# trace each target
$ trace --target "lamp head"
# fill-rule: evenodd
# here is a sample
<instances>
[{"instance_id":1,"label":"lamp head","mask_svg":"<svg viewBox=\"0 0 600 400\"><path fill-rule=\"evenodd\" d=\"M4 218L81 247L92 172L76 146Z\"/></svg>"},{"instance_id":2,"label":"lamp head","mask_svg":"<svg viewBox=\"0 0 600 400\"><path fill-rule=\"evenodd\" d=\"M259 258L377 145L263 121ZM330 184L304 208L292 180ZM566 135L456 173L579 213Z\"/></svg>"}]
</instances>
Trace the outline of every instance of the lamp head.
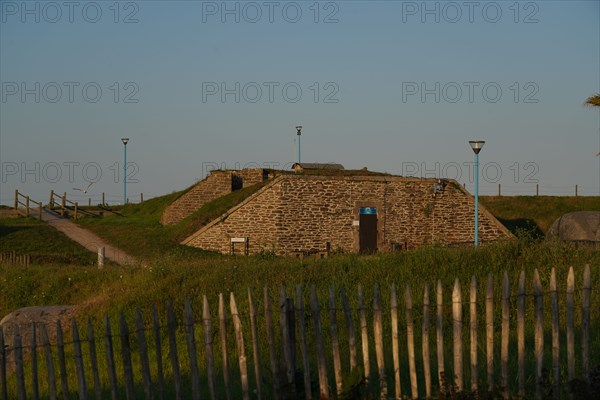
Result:
<instances>
[{"instance_id":1,"label":"lamp head","mask_svg":"<svg viewBox=\"0 0 600 400\"><path fill-rule=\"evenodd\" d=\"M126 145L128 144L129 140L129 138L123 138L121 139L123 144Z\"/></svg>"},{"instance_id":2,"label":"lamp head","mask_svg":"<svg viewBox=\"0 0 600 400\"><path fill-rule=\"evenodd\" d=\"M301 134L302 126L296 126L297 134L298 135L300 136Z\"/></svg>"},{"instance_id":3,"label":"lamp head","mask_svg":"<svg viewBox=\"0 0 600 400\"><path fill-rule=\"evenodd\" d=\"M471 147L475 154L479 154L482 148L485 143L485 141L477 140L473 141L469 141L469 143Z\"/></svg>"}]
</instances>

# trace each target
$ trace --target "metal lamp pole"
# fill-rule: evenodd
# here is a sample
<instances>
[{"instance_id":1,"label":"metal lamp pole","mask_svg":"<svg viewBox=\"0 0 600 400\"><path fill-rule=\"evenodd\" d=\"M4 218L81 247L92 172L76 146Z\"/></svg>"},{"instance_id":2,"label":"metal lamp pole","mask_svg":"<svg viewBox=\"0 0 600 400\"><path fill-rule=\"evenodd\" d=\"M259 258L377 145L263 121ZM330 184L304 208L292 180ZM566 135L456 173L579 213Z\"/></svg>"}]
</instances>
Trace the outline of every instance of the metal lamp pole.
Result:
<instances>
[{"instance_id":1,"label":"metal lamp pole","mask_svg":"<svg viewBox=\"0 0 600 400\"><path fill-rule=\"evenodd\" d=\"M475 200L474 231L474 246L477 247L479 242L478 237L478 210L479 172L479 153L481 149L485 143L485 141L468 141L475 154Z\"/></svg>"},{"instance_id":2,"label":"metal lamp pole","mask_svg":"<svg viewBox=\"0 0 600 400\"><path fill-rule=\"evenodd\" d=\"M296 126L298 139L298 163L301 163L301 148L300 143L302 126Z\"/></svg>"},{"instance_id":3,"label":"metal lamp pole","mask_svg":"<svg viewBox=\"0 0 600 400\"><path fill-rule=\"evenodd\" d=\"M129 141L129 138L121 138L122 142L124 145L124 158L123 173L124 191L124 195L123 193L124 199L123 204L125 207L127 203L126 188L127 178L126 174L127 168L127 156L126 147Z\"/></svg>"}]
</instances>

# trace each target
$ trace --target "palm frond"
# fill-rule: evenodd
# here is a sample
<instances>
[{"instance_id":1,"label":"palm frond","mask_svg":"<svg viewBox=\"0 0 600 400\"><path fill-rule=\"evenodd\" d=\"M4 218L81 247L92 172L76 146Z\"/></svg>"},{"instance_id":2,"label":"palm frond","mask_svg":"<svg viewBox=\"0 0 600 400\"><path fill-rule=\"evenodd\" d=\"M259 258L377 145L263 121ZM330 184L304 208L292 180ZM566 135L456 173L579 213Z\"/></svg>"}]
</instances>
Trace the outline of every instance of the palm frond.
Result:
<instances>
[{"instance_id":1,"label":"palm frond","mask_svg":"<svg viewBox=\"0 0 600 400\"><path fill-rule=\"evenodd\" d=\"M600 107L600 93L597 94L586 99L586 100L584 104L588 106L599 107Z\"/></svg>"}]
</instances>

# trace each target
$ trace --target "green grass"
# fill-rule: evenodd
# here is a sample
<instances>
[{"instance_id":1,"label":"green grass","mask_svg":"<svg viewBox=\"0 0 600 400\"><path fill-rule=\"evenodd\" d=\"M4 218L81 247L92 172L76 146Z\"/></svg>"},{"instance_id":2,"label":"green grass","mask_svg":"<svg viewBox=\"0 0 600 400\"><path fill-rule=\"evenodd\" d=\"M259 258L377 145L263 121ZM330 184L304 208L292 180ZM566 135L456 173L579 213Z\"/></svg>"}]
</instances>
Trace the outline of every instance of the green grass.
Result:
<instances>
[{"instance_id":1,"label":"green grass","mask_svg":"<svg viewBox=\"0 0 600 400\"><path fill-rule=\"evenodd\" d=\"M0 252L14 252L19 255L30 254L32 263L61 263L68 264L89 265L95 262L97 258L94 254L78 244L72 241L66 236L46 224L31 218L16 217L18 218L0 218Z\"/></svg>"},{"instance_id":2,"label":"green grass","mask_svg":"<svg viewBox=\"0 0 600 400\"><path fill-rule=\"evenodd\" d=\"M481 203L502 223L509 229L514 232L520 228L534 231L536 235L541 236L546 233L554 221L562 215L569 212L578 211L596 211L600 210L600 197L564 197L542 196L484 196L480 198Z\"/></svg>"}]
</instances>

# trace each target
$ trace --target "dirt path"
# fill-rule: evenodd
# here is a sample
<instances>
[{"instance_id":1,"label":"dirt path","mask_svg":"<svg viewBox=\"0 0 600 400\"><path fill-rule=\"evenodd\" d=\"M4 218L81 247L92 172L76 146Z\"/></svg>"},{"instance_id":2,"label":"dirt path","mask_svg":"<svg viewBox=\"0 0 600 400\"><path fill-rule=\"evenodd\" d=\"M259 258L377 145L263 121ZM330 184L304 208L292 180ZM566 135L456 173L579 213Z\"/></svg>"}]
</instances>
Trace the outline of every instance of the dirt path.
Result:
<instances>
[{"instance_id":1,"label":"dirt path","mask_svg":"<svg viewBox=\"0 0 600 400\"><path fill-rule=\"evenodd\" d=\"M93 233L81 227L75 223L47 209L43 209L42 216L42 220L59 231L63 233L72 240L80 244L87 249L97 254L99 247L105 247L105 257L121 265L131 264L135 263L135 258L127 254L123 251L113 246ZM37 217L37 209L31 212L31 215Z\"/></svg>"}]
</instances>

